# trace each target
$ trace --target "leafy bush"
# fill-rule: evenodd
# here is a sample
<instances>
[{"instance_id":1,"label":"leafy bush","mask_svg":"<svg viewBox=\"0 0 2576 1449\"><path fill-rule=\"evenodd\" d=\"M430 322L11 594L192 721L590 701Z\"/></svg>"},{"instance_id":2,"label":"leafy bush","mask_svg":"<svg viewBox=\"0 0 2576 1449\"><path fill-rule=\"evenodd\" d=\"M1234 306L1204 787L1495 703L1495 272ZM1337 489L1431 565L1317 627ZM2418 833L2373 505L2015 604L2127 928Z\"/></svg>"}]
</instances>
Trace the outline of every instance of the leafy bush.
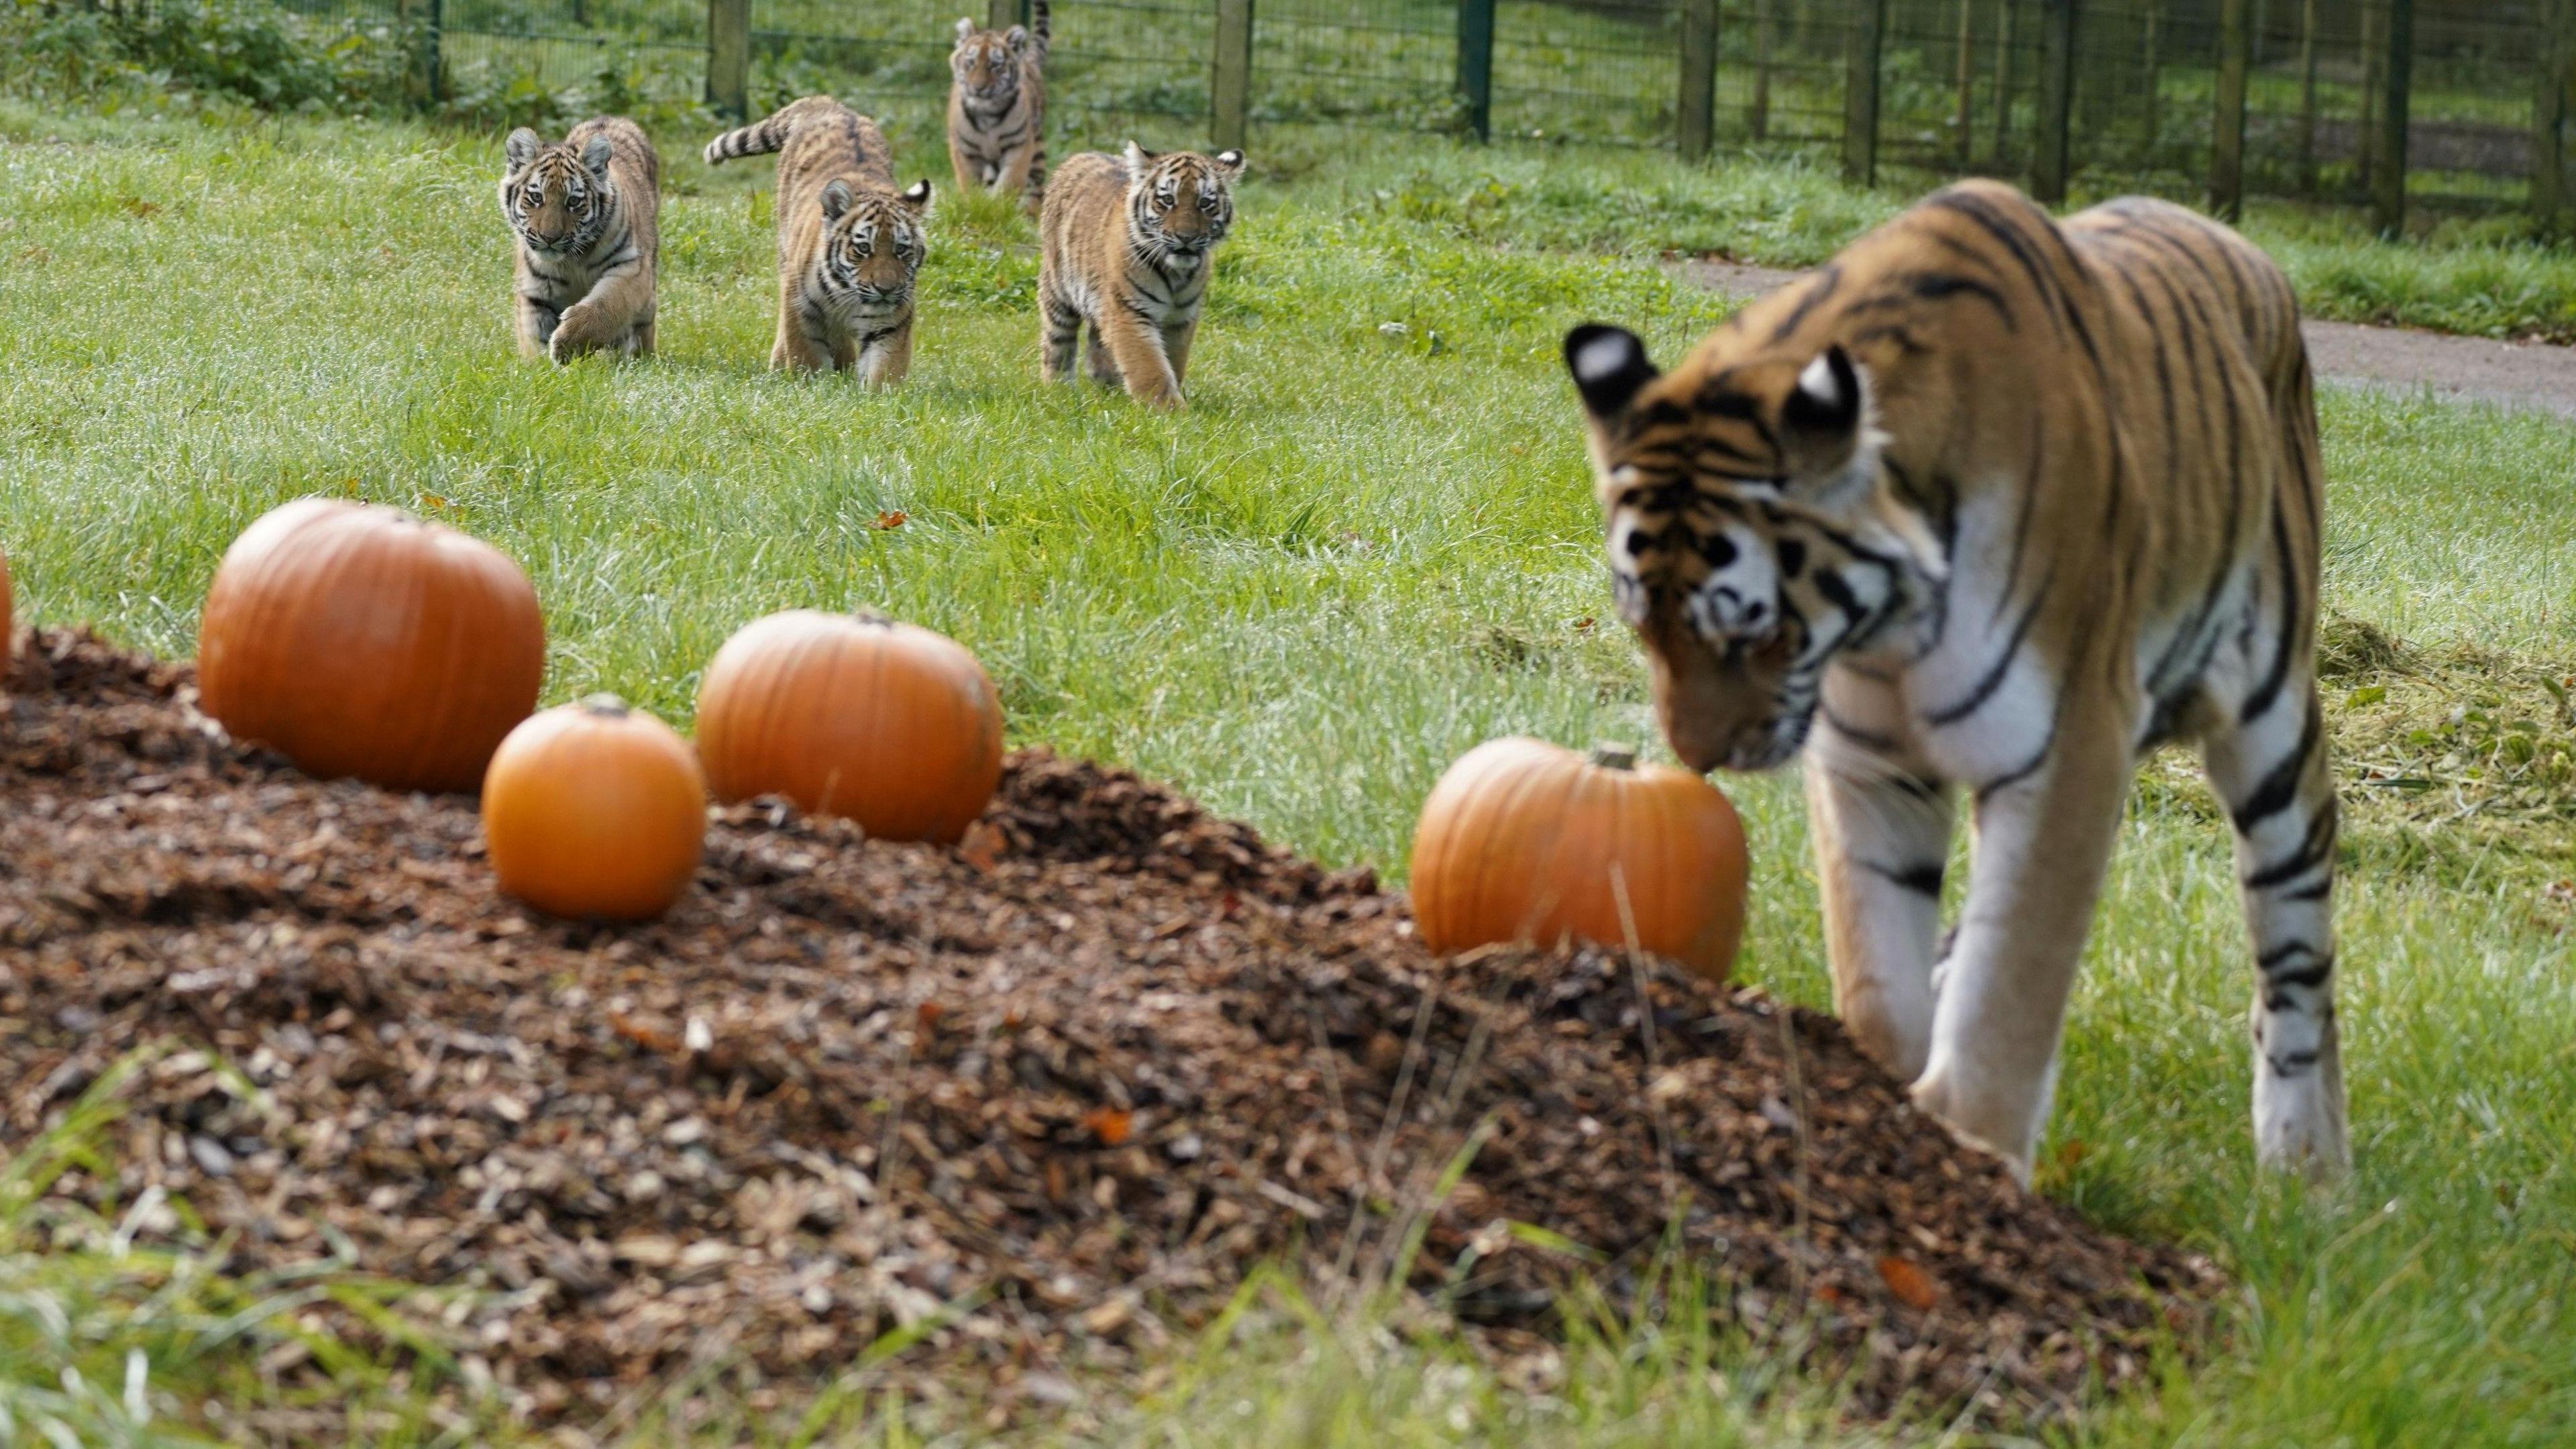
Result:
<instances>
[{"instance_id":1,"label":"leafy bush","mask_svg":"<svg viewBox=\"0 0 2576 1449\"><path fill-rule=\"evenodd\" d=\"M377 111L402 101L417 51L411 28L383 18L324 21L303 18L262 0L163 0L116 11L11 0L0 11L0 82L36 92L83 95L152 90L236 103L270 111L305 110Z\"/></svg>"}]
</instances>

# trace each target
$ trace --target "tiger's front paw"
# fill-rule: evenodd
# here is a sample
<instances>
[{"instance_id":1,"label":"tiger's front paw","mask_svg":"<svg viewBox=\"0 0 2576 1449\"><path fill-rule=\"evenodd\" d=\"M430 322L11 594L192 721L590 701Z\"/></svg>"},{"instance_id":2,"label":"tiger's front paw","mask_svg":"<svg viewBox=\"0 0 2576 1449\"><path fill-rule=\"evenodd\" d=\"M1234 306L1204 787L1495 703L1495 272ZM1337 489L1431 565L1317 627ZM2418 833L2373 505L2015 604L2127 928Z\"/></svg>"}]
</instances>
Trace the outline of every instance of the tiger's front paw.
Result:
<instances>
[{"instance_id":1,"label":"tiger's front paw","mask_svg":"<svg viewBox=\"0 0 2576 1449\"><path fill-rule=\"evenodd\" d=\"M1961 1143L1999 1159L2019 1186L2028 1187L2032 1179L2033 1153L2027 1144L2017 1149L2006 1144L2029 1137L2027 1131L1997 1123L1978 1120L1980 1115L1947 1078L1932 1072L1913 1084L1909 1094L1916 1108L1944 1124Z\"/></svg>"},{"instance_id":2,"label":"tiger's front paw","mask_svg":"<svg viewBox=\"0 0 2576 1449\"><path fill-rule=\"evenodd\" d=\"M567 363L575 358L600 349L606 342L596 311L583 304L576 305L562 313L548 342L548 355L557 364Z\"/></svg>"}]
</instances>

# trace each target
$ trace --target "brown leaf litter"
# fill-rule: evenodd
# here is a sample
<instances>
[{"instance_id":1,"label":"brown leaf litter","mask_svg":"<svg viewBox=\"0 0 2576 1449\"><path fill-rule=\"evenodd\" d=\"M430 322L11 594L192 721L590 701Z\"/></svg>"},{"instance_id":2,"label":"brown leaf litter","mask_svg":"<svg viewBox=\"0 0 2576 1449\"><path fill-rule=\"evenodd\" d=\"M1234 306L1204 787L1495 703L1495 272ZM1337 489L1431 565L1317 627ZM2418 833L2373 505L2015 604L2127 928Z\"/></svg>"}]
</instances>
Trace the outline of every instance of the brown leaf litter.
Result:
<instances>
[{"instance_id":1,"label":"brown leaf litter","mask_svg":"<svg viewBox=\"0 0 2576 1449\"><path fill-rule=\"evenodd\" d=\"M1007 1402L1135 1371L1206 1324L1256 1263L1296 1258L1324 1279L1406 1270L1419 1307L1505 1353L1536 1349L1576 1280L1633 1290L1668 1239L1727 1286L1723 1313L1849 1385L1856 1412L1967 1404L1997 1420L2061 1414L2097 1385L2135 1382L2157 1340L2198 1330L2218 1278L2200 1259L2104 1234L1951 1142L1826 1017L1601 952L1490 951L1441 962L1417 947L1404 901L1363 870L1328 873L1134 775L1031 750L1013 757L995 806L962 849L864 841L853 827L761 804L720 813L694 891L662 922L614 929L545 920L494 894L471 801L319 782L220 740L194 711L188 668L120 654L85 634L34 634L0 693L0 1148L17 1151L126 1054L159 1046L113 1132L113 1178L74 1171L54 1191L114 1214L157 1188L190 1210L142 1215L144 1241L225 1245L237 1273L352 1255L359 1270L465 1291L436 1325L471 1371L532 1422L578 1426L649 1384L711 1362L768 1383L828 1380L898 1325L932 1329L886 1371L924 1389L972 1381Z\"/></svg>"}]
</instances>

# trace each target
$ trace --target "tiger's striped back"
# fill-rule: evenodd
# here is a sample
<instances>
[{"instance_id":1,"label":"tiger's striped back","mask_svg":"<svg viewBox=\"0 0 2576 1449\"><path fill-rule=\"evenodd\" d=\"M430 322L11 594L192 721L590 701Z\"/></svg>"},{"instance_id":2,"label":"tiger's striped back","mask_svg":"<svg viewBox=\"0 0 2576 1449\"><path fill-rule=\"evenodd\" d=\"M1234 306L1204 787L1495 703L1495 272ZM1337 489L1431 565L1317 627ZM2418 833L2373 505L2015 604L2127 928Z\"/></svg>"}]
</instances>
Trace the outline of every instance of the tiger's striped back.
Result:
<instances>
[{"instance_id":1,"label":"tiger's striped back","mask_svg":"<svg viewBox=\"0 0 2576 1449\"><path fill-rule=\"evenodd\" d=\"M2310 377L2293 288L2267 257L2222 225L2157 200L2113 201L2060 223L2010 187L1977 181L1941 191L1730 320L1666 375L1628 332L1596 325L1568 336L1567 360L1586 404L1617 598L1645 644L1667 738L1694 767L1769 768L1803 748L1837 997L1861 1041L1916 1085L1919 1102L2025 1170L2045 1113L2062 1008L2138 755L2167 741L2195 742L2236 827L2240 882L2255 940L2256 1138L2264 1162L2337 1173L2348 1160L2331 986L2334 801L2312 671L2324 498ZM1936 950L1955 791L1972 803L1979 826L1970 894L1949 948Z\"/></svg>"},{"instance_id":2,"label":"tiger's striped back","mask_svg":"<svg viewBox=\"0 0 2576 1449\"><path fill-rule=\"evenodd\" d=\"M952 87L947 113L949 145L955 179L961 193L982 188L995 194L1018 191L1031 215L1039 211L1047 178L1044 135L1046 100L1044 68L1049 46L1050 9L1048 0L1032 0L1030 27L978 28L970 17L958 19L951 57Z\"/></svg>"}]
</instances>

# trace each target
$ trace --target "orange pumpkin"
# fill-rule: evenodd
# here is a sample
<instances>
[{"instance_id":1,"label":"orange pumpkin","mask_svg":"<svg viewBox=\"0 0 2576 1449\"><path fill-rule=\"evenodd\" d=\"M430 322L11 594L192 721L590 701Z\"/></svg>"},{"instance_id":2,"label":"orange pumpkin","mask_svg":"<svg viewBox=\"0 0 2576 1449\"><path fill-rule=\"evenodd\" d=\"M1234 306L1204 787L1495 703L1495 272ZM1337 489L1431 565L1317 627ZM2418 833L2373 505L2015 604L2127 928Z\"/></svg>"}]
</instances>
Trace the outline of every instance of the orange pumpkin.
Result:
<instances>
[{"instance_id":1,"label":"orange pumpkin","mask_svg":"<svg viewBox=\"0 0 2576 1449\"><path fill-rule=\"evenodd\" d=\"M1631 941L1713 980L1725 979L1738 949L1744 919L1747 859L1740 822L1724 795L1700 776L1669 766L1637 767L1633 752L1604 745L1590 757L1533 738L1511 737L1482 744L1451 765L1423 806L1412 855L1412 900L1421 940L1444 954L1494 942L1527 941L1549 946L1569 937L1615 947Z\"/></svg>"},{"instance_id":2,"label":"orange pumpkin","mask_svg":"<svg viewBox=\"0 0 2576 1449\"><path fill-rule=\"evenodd\" d=\"M760 618L731 636L707 667L698 700L697 743L716 798L730 803L765 794L785 795L808 813L847 816L877 838L954 843L988 805L1001 771L1003 723L998 697L983 667L968 650L936 632L876 615L793 610Z\"/></svg>"},{"instance_id":3,"label":"orange pumpkin","mask_svg":"<svg viewBox=\"0 0 2576 1449\"><path fill-rule=\"evenodd\" d=\"M219 566L202 612L198 656L200 706L236 738L271 745L316 777L353 776L397 789L472 791L502 738L534 709L543 671L545 639L535 592L519 566L488 544L394 508L306 498L268 512L237 538Z\"/></svg>"},{"instance_id":4,"label":"orange pumpkin","mask_svg":"<svg viewBox=\"0 0 2576 1449\"><path fill-rule=\"evenodd\" d=\"M684 738L650 714L631 710L615 696L601 695L534 715L512 730L493 756L483 785L481 808L489 859L502 890L544 912L567 917L641 921L664 913L686 889L702 857L708 795L698 759Z\"/></svg>"}]
</instances>

